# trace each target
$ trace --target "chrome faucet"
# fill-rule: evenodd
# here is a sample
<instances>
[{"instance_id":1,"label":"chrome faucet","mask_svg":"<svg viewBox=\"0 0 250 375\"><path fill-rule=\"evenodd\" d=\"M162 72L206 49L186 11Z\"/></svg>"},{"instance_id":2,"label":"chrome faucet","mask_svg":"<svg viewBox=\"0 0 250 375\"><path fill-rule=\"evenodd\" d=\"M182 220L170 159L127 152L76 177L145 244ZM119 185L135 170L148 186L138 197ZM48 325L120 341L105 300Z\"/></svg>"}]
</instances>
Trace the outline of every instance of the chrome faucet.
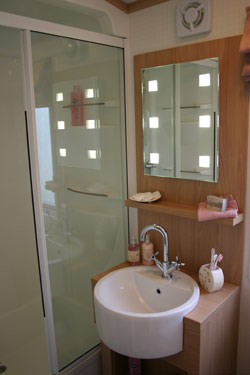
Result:
<instances>
[{"instance_id":1,"label":"chrome faucet","mask_svg":"<svg viewBox=\"0 0 250 375\"><path fill-rule=\"evenodd\" d=\"M163 240L164 247L163 248L163 262L160 262L156 257L157 254L158 256L158 252L154 254L151 258L152 259L153 259L156 265L162 272L162 277L164 278L171 279L172 277L172 272L177 269L178 270L181 268L179 267L184 265L184 263L179 263L178 261L178 257L176 257L176 262L172 262L170 263L168 259L168 237L167 233L164 228L163 229L160 225L154 224L146 226L141 230L140 235L140 239L141 241L145 241L145 237L147 232L151 230L155 230L161 233Z\"/></svg>"}]
</instances>

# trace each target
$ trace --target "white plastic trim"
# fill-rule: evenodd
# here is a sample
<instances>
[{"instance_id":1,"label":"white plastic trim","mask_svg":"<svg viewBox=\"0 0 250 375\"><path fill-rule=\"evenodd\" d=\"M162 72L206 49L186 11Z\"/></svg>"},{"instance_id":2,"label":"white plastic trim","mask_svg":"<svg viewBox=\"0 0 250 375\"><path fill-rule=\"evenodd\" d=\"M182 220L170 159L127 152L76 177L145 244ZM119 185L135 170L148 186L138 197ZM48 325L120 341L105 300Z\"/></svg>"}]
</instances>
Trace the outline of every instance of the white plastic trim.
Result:
<instances>
[{"instance_id":1,"label":"white plastic trim","mask_svg":"<svg viewBox=\"0 0 250 375\"><path fill-rule=\"evenodd\" d=\"M136 158L135 135L134 107L134 95L133 86L134 84L132 70L133 72L133 61L129 53L130 47L129 40L125 39L124 42L124 58L125 80L125 89L126 111L126 122L127 144L127 159L128 191L128 197L129 197L137 192L136 164L135 162ZM137 209L133 208L129 208L129 228L130 238L137 237L138 229L138 216Z\"/></svg>"},{"instance_id":2,"label":"white plastic trim","mask_svg":"<svg viewBox=\"0 0 250 375\"><path fill-rule=\"evenodd\" d=\"M91 42L123 48L123 38L111 36L90 31L80 29L63 25L59 25L51 22L39 20L4 12L0 12L0 25L5 26L21 29L51 34L63 37L67 37L85 41Z\"/></svg>"},{"instance_id":3,"label":"white plastic trim","mask_svg":"<svg viewBox=\"0 0 250 375\"><path fill-rule=\"evenodd\" d=\"M40 185L40 178L37 141L35 111L35 98L34 93L33 70L32 61L31 40L30 31L25 30L22 34L23 51L25 90L25 96L27 116L28 126L28 141L31 158L30 159L31 166L32 192L34 199L35 221L36 221L38 249L40 265L41 279L45 312L45 326L48 343L51 368L53 374L57 375L59 373L56 346L56 342L53 319L52 297L51 294L49 273L46 240L44 235L45 231L44 225L42 201Z\"/></svg>"}]
</instances>

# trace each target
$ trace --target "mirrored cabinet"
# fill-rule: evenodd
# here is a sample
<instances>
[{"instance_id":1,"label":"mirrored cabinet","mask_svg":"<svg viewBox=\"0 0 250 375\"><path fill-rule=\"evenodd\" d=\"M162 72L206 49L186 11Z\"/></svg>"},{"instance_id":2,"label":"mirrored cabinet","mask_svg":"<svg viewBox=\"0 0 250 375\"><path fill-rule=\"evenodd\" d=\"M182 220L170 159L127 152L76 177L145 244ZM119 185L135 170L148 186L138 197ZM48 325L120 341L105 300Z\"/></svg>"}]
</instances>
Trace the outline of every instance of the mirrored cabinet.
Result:
<instances>
[{"instance_id":1,"label":"mirrored cabinet","mask_svg":"<svg viewBox=\"0 0 250 375\"><path fill-rule=\"evenodd\" d=\"M141 70L142 88L142 114L144 161L144 175L169 177L216 182L218 178L218 145L219 123L219 59L215 57L196 61L146 68Z\"/></svg>"}]
</instances>

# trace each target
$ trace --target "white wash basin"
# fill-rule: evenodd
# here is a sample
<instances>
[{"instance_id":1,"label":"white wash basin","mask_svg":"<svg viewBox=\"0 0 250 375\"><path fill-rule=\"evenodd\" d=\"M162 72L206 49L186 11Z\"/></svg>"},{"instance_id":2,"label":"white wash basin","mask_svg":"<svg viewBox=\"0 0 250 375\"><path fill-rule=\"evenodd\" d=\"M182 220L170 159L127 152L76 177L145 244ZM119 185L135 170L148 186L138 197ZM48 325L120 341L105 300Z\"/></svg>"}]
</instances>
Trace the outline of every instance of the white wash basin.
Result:
<instances>
[{"instance_id":1,"label":"white wash basin","mask_svg":"<svg viewBox=\"0 0 250 375\"><path fill-rule=\"evenodd\" d=\"M97 327L100 338L110 349L127 356L138 358L158 358L168 356L182 351L183 333L183 317L195 307L199 299L199 288L197 284L192 278L180 271L174 271L172 280L163 279L160 270L155 266L133 266L114 271L103 277L96 285L94 291L94 302Z\"/></svg>"}]
</instances>

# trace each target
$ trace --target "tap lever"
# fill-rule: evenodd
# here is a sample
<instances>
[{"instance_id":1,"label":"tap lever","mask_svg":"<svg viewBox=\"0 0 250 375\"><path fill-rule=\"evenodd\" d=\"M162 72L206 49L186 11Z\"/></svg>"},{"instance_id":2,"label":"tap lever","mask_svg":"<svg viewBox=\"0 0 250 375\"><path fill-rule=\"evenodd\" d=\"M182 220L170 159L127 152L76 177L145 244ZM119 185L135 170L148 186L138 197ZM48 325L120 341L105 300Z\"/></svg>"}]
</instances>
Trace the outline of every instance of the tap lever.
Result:
<instances>
[{"instance_id":1,"label":"tap lever","mask_svg":"<svg viewBox=\"0 0 250 375\"><path fill-rule=\"evenodd\" d=\"M155 260L157 255L159 254L158 250L156 253L155 252L153 256L151 256L151 260Z\"/></svg>"},{"instance_id":2,"label":"tap lever","mask_svg":"<svg viewBox=\"0 0 250 375\"><path fill-rule=\"evenodd\" d=\"M173 261L172 263L176 268L176 270L180 270L181 265L182 266L185 266L185 263L181 262L180 263L177 255L176 257L176 261Z\"/></svg>"}]
</instances>

